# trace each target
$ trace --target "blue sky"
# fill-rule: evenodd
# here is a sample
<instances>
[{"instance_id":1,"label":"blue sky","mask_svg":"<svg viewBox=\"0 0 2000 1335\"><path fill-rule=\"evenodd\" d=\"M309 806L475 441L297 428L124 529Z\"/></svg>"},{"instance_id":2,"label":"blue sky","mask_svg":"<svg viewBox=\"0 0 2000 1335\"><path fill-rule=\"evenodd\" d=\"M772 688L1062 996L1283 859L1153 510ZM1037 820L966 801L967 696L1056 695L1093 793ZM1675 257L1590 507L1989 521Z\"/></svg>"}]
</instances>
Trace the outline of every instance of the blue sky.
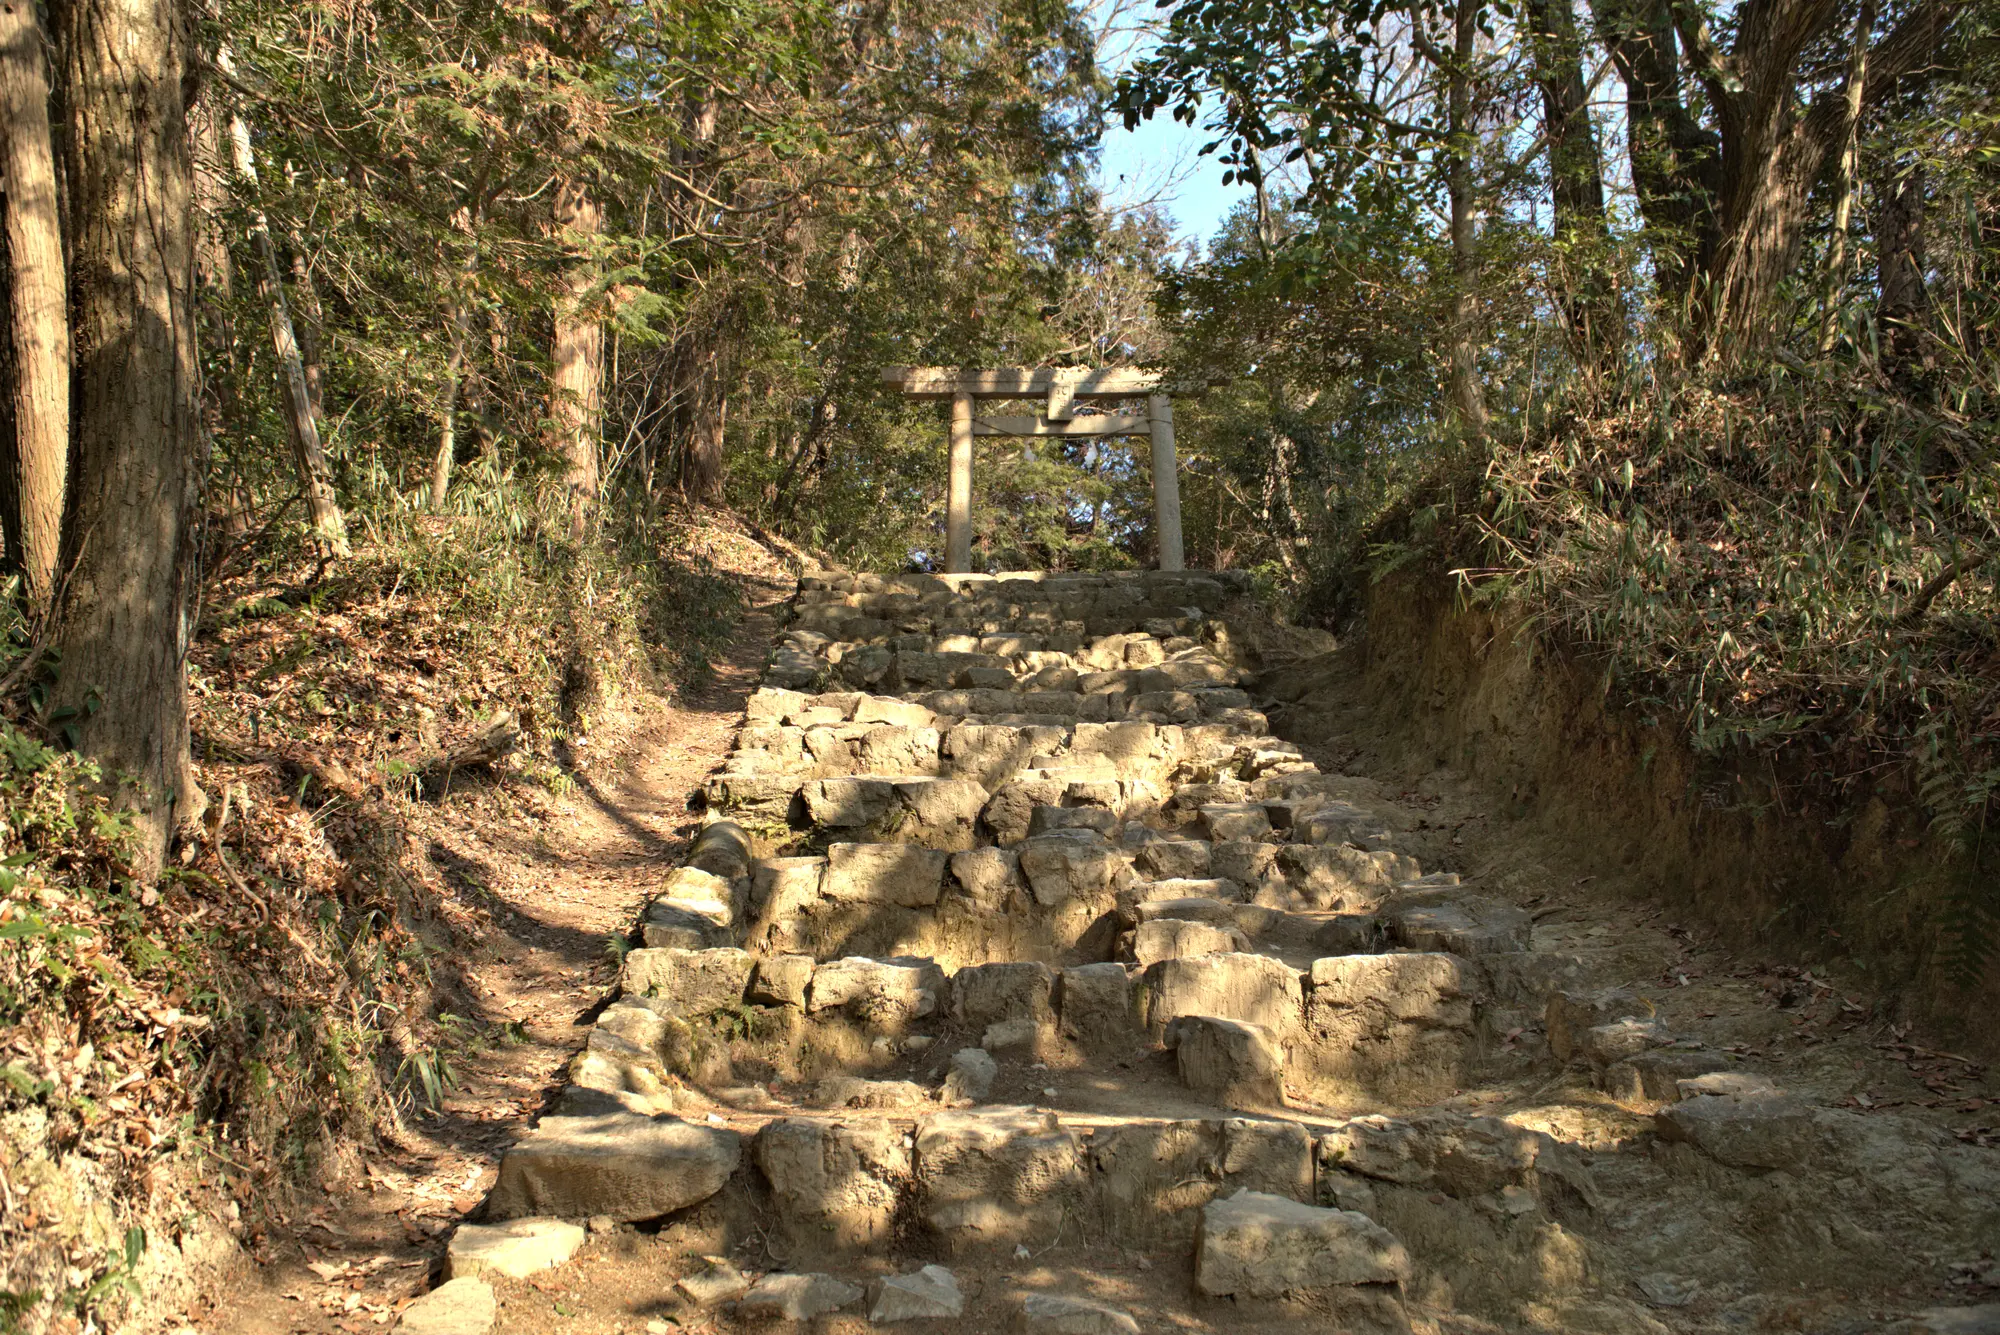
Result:
<instances>
[{"instance_id":1,"label":"blue sky","mask_svg":"<svg viewBox=\"0 0 2000 1335\"><path fill-rule=\"evenodd\" d=\"M1178 240L1205 244L1218 229L1223 218L1248 193L1242 187L1222 185L1223 169L1213 157L1198 157L1198 149L1210 137L1198 129L1178 122L1164 109L1129 133L1114 113L1104 130L1099 182L1108 205L1128 207L1151 200L1174 220ZM1152 6L1141 0L1089 0L1089 6L1105 25L1098 52L1101 69L1115 78L1151 45Z\"/></svg>"},{"instance_id":2,"label":"blue sky","mask_svg":"<svg viewBox=\"0 0 2000 1335\"><path fill-rule=\"evenodd\" d=\"M1221 184L1223 169L1213 156L1199 158L1197 151L1206 138L1200 131L1175 121L1164 110L1129 133L1116 120L1105 128L1099 183L1108 202L1117 207L1155 198L1174 220L1178 239L1204 243L1215 233L1224 217L1247 193L1243 188Z\"/></svg>"}]
</instances>

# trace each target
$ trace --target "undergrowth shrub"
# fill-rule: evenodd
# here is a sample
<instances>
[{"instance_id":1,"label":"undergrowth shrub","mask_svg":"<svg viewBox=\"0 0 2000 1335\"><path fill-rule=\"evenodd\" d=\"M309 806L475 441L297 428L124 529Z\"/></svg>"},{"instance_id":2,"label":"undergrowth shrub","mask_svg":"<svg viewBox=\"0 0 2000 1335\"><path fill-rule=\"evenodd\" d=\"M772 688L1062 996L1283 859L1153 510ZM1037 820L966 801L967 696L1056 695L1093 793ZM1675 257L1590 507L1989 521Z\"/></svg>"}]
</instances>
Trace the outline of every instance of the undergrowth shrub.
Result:
<instances>
[{"instance_id":1,"label":"undergrowth shrub","mask_svg":"<svg viewBox=\"0 0 2000 1335\"><path fill-rule=\"evenodd\" d=\"M2000 762L2000 432L1992 419L1992 382L1965 361L1948 394L1904 384L1846 352L1773 361L1760 376L1731 378L1712 371L1665 374L1599 399L1574 392L1512 440L1499 440L1481 465L1434 469L1371 535L1375 575L1415 560L1451 573L1468 602L1506 607L1565 644L1606 664L1629 707L1678 727L1698 755L1737 762L1769 755L1826 811L1853 810L1857 793L1890 771L1903 773L1937 836L1960 860L1944 919L1933 924L1946 974L1969 987L2000 948L2000 900L1993 843Z\"/></svg>"},{"instance_id":2,"label":"undergrowth shrub","mask_svg":"<svg viewBox=\"0 0 2000 1335\"><path fill-rule=\"evenodd\" d=\"M432 860L428 832L444 813L411 779L422 758L510 710L521 721L523 744L493 783L573 791L574 748L630 695L699 685L741 606L736 584L703 553L696 519L615 515L583 545L559 539L560 499L537 487L469 469L456 515L432 516L392 503L359 512L366 539L337 565L310 560L296 530L217 540L189 666L195 771L208 800L198 827L185 829L158 884L137 884L124 852L127 828L42 702L42 688L61 668L14 619L0 630L0 1162L17 1207L0 1213L0 1329L84 1329L117 1325L171 1222L198 1207L188 1194L199 1183L209 1212L235 1210L247 1241L371 1142L444 1101L468 1052L520 1037L462 1017L464 949L492 914L485 890Z\"/></svg>"}]
</instances>

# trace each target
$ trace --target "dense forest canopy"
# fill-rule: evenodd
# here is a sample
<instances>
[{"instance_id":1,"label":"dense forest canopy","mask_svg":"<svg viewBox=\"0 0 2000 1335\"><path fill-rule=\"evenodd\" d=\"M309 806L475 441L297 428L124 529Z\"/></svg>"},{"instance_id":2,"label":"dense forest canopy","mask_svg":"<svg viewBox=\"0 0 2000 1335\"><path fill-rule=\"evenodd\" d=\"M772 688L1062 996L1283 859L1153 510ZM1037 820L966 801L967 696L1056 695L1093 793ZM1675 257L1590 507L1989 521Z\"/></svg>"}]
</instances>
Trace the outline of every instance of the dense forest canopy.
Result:
<instances>
[{"instance_id":1,"label":"dense forest canopy","mask_svg":"<svg viewBox=\"0 0 2000 1335\"><path fill-rule=\"evenodd\" d=\"M1717 754L1774 756L1827 802L1891 768L1969 866L1938 948L1973 977L2000 937L1989 831L2000 793L2000 4L1987 0L1170 0L1151 10L1038 0L590 0L465 5L448 0L49 0L0 13L5 152L5 536L6 886L15 939L49 937L9 963L8 1023L55 1009L71 984L52 886L84 886L124 932L144 935L163 872L194 897L229 804L201 787L193 759L290 727L280 706L191 724L203 642L271 606L268 594L217 605L250 572L306 601L370 560L474 581L496 621L518 580L575 647L624 579L667 579L676 515L727 508L767 536L858 567L936 566L943 521L943 421L881 383L884 366L1148 366L1215 389L1179 403L1188 564L1254 568L1298 616L1335 624L1386 571L1431 569L1604 661L1627 701ZM974 529L979 568L1120 568L1151 563L1148 458L1118 438L981 443ZM1164 205L1110 203L1095 179L1102 128L1163 115L1194 128L1248 200L1201 246L1178 242ZM236 1107L217 1038L188 1040L208 1073L185 1096L208 1116ZM1102 67L1108 33L1137 25L1136 56ZM41 1078L9 1065L12 1098L48 1098ZM666 596L654 631L699 610ZM368 934L343 906L344 949Z\"/></svg>"}]
</instances>

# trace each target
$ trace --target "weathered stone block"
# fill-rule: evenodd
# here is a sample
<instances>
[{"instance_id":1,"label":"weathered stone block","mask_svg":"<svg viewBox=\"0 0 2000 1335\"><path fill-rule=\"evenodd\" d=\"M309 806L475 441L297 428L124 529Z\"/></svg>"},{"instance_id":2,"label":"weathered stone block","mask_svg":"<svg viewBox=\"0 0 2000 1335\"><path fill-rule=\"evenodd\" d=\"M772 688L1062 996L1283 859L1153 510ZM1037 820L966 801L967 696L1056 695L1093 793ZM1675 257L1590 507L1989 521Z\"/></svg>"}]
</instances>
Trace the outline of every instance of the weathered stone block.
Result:
<instances>
[{"instance_id":1,"label":"weathered stone block","mask_svg":"<svg viewBox=\"0 0 2000 1335\"><path fill-rule=\"evenodd\" d=\"M1071 900L1092 901L1108 897L1130 876L1130 869L1116 849L1093 830L1070 830L1035 836L1023 841L1018 848L1020 868L1038 902L1046 907L1061 904Z\"/></svg>"},{"instance_id":2,"label":"weathered stone block","mask_svg":"<svg viewBox=\"0 0 2000 1335\"><path fill-rule=\"evenodd\" d=\"M950 1319L963 1315L964 1299L955 1276L946 1268L928 1264L914 1273L887 1277L882 1281L870 1313L870 1322L877 1324L916 1319L925 1320Z\"/></svg>"},{"instance_id":3,"label":"weathered stone block","mask_svg":"<svg viewBox=\"0 0 2000 1335\"><path fill-rule=\"evenodd\" d=\"M1209 804L1200 809L1197 826L1211 842L1238 840L1261 840L1272 832L1267 814L1261 805L1245 803L1241 804Z\"/></svg>"},{"instance_id":4,"label":"weathered stone block","mask_svg":"<svg viewBox=\"0 0 2000 1335\"><path fill-rule=\"evenodd\" d=\"M935 1014L948 995L945 974L933 960L910 958L880 960L850 957L817 965L807 996L807 1012L816 1013L844 1007L853 1017L881 1028L894 1029L912 1020Z\"/></svg>"},{"instance_id":5,"label":"weathered stone block","mask_svg":"<svg viewBox=\"0 0 2000 1335\"><path fill-rule=\"evenodd\" d=\"M1078 1209L1087 1183L1079 1136L1061 1126L1054 1114L1023 1108L993 1107L967 1112L942 1112L926 1121L916 1135L915 1171L924 1193L923 1216L943 1243L954 1251L994 1245L1008 1248L1030 1239L1051 1237L1064 1215Z\"/></svg>"},{"instance_id":6,"label":"weathered stone block","mask_svg":"<svg viewBox=\"0 0 2000 1335\"><path fill-rule=\"evenodd\" d=\"M952 985L955 1012L961 1023L976 1029L1009 1020L1024 1020L1039 1028L1052 1023L1054 1012L1052 997L1057 975L1051 967L1037 962L1007 962L966 967L953 974Z\"/></svg>"},{"instance_id":7,"label":"weathered stone block","mask_svg":"<svg viewBox=\"0 0 2000 1335\"><path fill-rule=\"evenodd\" d=\"M1529 951L1532 946L1532 920L1528 912L1491 897L1445 891L1428 891L1415 894L1397 894L1377 911L1392 944L1416 951L1441 951L1471 957Z\"/></svg>"},{"instance_id":8,"label":"weathered stone block","mask_svg":"<svg viewBox=\"0 0 2000 1335\"><path fill-rule=\"evenodd\" d=\"M1018 854L1012 849L985 847L954 853L949 862L952 876L967 898L982 908L1001 909L1009 903L1016 891L1026 892L1026 883L1019 873Z\"/></svg>"},{"instance_id":9,"label":"weathered stone block","mask_svg":"<svg viewBox=\"0 0 2000 1335\"><path fill-rule=\"evenodd\" d=\"M1062 971L1059 1005L1062 1032L1066 1037L1095 1050L1126 1051L1139 1031L1140 1019L1136 1007L1136 994L1132 977L1123 964L1100 963L1071 967Z\"/></svg>"},{"instance_id":10,"label":"weathered stone block","mask_svg":"<svg viewBox=\"0 0 2000 1335\"><path fill-rule=\"evenodd\" d=\"M892 1235L899 1185L909 1179L912 1157L901 1128L883 1121L831 1121L787 1118L767 1124L754 1141L754 1157L779 1206L778 1219L797 1244L810 1251L867 1248L882 1244Z\"/></svg>"},{"instance_id":11,"label":"weathered stone block","mask_svg":"<svg viewBox=\"0 0 2000 1335\"><path fill-rule=\"evenodd\" d=\"M1458 1086L1472 1045L1473 995L1478 978L1466 960L1447 954L1338 955L1314 961L1306 1004L1306 1038L1293 1052L1294 1063L1312 1078L1333 1083L1345 1093L1364 1092L1389 1097L1437 1098Z\"/></svg>"},{"instance_id":12,"label":"weathered stone block","mask_svg":"<svg viewBox=\"0 0 2000 1335\"><path fill-rule=\"evenodd\" d=\"M1014 1327L1024 1335L1140 1335L1140 1325L1127 1311L1085 1300L1052 1294L1029 1294L1024 1299Z\"/></svg>"},{"instance_id":13,"label":"weathered stone block","mask_svg":"<svg viewBox=\"0 0 2000 1335\"><path fill-rule=\"evenodd\" d=\"M414 1300L403 1310L397 1328L403 1335L487 1335L495 1326L498 1314L497 1299L491 1286L483 1279L462 1277L452 1279Z\"/></svg>"},{"instance_id":14,"label":"weathered stone block","mask_svg":"<svg viewBox=\"0 0 2000 1335\"><path fill-rule=\"evenodd\" d=\"M1183 1016L1167 1024L1163 1037L1167 1046L1175 1051L1178 1074L1189 1089L1227 1107L1252 1111L1285 1106L1283 1084L1285 1052L1267 1028L1254 1024L1209 1016Z\"/></svg>"},{"instance_id":15,"label":"weathered stone block","mask_svg":"<svg viewBox=\"0 0 2000 1335\"><path fill-rule=\"evenodd\" d=\"M621 971L620 986L625 993L641 996L654 996L671 1002L683 1015L696 1016L733 1008L742 1004L754 965L751 955L741 949L725 947L692 951L675 949L640 949L627 952Z\"/></svg>"},{"instance_id":16,"label":"weathered stone block","mask_svg":"<svg viewBox=\"0 0 2000 1335\"><path fill-rule=\"evenodd\" d=\"M1151 880L1169 880L1207 877L1210 869L1210 845L1204 841L1172 839L1160 839L1142 846L1135 855L1135 868Z\"/></svg>"},{"instance_id":17,"label":"weathered stone block","mask_svg":"<svg viewBox=\"0 0 2000 1335\"><path fill-rule=\"evenodd\" d=\"M1244 1190L1204 1207L1196 1264L1196 1286L1203 1295L1271 1299L1339 1286L1400 1283L1411 1274L1410 1258L1400 1241L1365 1215L1302 1204L1282 1197Z\"/></svg>"},{"instance_id":18,"label":"weathered stone block","mask_svg":"<svg viewBox=\"0 0 2000 1335\"><path fill-rule=\"evenodd\" d=\"M907 907L924 907L936 904L941 896L947 852L909 845L844 843L831 845L824 892L827 898L838 901L892 904Z\"/></svg>"},{"instance_id":19,"label":"weathered stone block","mask_svg":"<svg viewBox=\"0 0 2000 1335\"><path fill-rule=\"evenodd\" d=\"M851 1305L866 1296L864 1289L822 1273L773 1273L761 1277L739 1301L739 1310L752 1316L779 1317L792 1322L804 1322Z\"/></svg>"},{"instance_id":20,"label":"weathered stone block","mask_svg":"<svg viewBox=\"0 0 2000 1335\"><path fill-rule=\"evenodd\" d=\"M1257 954L1227 953L1163 961L1147 969L1143 976L1147 994L1147 1025L1157 1034L1171 1021L1185 1015L1213 1016L1255 1023L1284 1036L1296 1031L1301 1019L1302 984L1298 971L1273 958Z\"/></svg>"},{"instance_id":21,"label":"weathered stone block","mask_svg":"<svg viewBox=\"0 0 2000 1335\"><path fill-rule=\"evenodd\" d=\"M757 959L754 975L748 991L748 999L755 1004L803 1007L815 969L815 962L809 954L776 954Z\"/></svg>"},{"instance_id":22,"label":"weathered stone block","mask_svg":"<svg viewBox=\"0 0 2000 1335\"><path fill-rule=\"evenodd\" d=\"M486 1218L497 1220L538 1215L574 1218L604 1215L623 1221L651 1220L706 1199L721 1189L740 1161L739 1137L731 1130L689 1124L676 1118L617 1113L582 1117L547 1116L503 1157L495 1185L486 1203Z\"/></svg>"},{"instance_id":23,"label":"weathered stone block","mask_svg":"<svg viewBox=\"0 0 2000 1335\"><path fill-rule=\"evenodd\" d=\"M493 1272L519 1279L568 1261L585 1242L585 1230L578 1224L553 1218L527 1217L489 1225L464 1223L454 1232L447 1249L446 1274L453 1279Z\"/></svg>"},{"instance_id":24,"label":"weathered stone block","mask_svg":"<svg viewBox=\"0 0 2000 1335\"><path fill-rule=\"evenodd\" d=\"M1653 1118L1657 1134L1665 1141L1690 1143L1719 1162L1736 1167L1760 1169L1794 1168L1809 1161L1817 1145L1811 1109L1803 1100L1777 1090L1748 1089L1738 1093L1697 1094L1661 1109Z\"/></svg>"},{"instance_id":25,"label":"weathered stone block","mask_svg":"<svg viewBox=\"0 0 2000 1335\"><path fill-rule=\"evenodd\" d=\"M1250 949L1247 937L1234 927L1180 919L1160 918L1140 923L1134 932L1132 957L1141 970L1166 959L1194 958L1217 953L1246 952Z\"/></svg>"}]
</instances>

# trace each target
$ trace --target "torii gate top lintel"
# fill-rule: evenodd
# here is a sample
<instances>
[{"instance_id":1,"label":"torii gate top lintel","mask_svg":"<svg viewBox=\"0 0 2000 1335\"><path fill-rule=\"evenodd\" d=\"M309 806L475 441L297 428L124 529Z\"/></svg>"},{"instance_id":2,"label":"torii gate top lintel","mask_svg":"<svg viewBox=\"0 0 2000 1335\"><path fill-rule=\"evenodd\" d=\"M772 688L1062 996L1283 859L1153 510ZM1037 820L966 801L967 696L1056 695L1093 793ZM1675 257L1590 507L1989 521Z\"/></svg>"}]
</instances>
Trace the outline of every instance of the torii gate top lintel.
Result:
<instances>
[{"instance_id":1,"label":"torii gate top lintel","mask_svg":"<svg viewBox=\"0 0 2000 1335\"><path fill-rule=\"evenodd\" d=\"M891 367L882 372L883 383L918 401L951 401L951 438L947 496L946 573L966 573L970 569L973 438L977 435L1032 437L1099 437L1115 435L1150 436L1157 540L1161 570L1181 570L1184 566L1170 388L1159 373L1133 368L1019 368L997 369ZM1046 396L1043 414L975 417L974 404L977 399L1021 399ZM1149 401L1145 417L1099 413L1078 417L1072 410L1076 400L1121 400L1141 397Z\"/></svg>"}]
</instances>

